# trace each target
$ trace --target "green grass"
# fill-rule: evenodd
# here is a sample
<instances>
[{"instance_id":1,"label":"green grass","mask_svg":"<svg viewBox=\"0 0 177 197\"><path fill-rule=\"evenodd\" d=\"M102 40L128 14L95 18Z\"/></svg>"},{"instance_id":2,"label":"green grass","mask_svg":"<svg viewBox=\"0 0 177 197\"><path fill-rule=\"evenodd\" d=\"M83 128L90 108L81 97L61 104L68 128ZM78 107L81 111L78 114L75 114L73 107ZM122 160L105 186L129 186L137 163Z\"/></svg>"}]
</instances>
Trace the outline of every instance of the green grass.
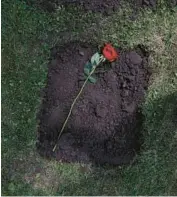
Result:
<instances>
[{"instance_id":1,"label":"green grass","mask_svg":"<svg viewBox=\"0 0 177 197\"><path fill-rule=\"evenodd\" d=\"M146 10L141 11L133 23L130 18L132 10L126 7L108 17L104 17L99 14L86 13L73 7L69 8L61 8L55 13L50 14L36 8L29 7L23 2L19 0L12 1L8 0L2 1L2 194L5 195L177 195L177 121L177 56L177 11L174 9L173 11L163 7L156 11ZM113 167L100 167L88 166L80 164L60 164L53 161L48 161L40 157L35 151L36 130L37 126L36 116L40 103L40 90L46 83L47 65L50 54L50 50L56 43L61 44L74 40L87 41L100 44L108 40L123 48L132 48L139 44L145 45L150 52L150 64L153 72L150 83L150 86L146 96L146 101L143 107L143 111L145 118L144 128L142 132L144 137L144 142L141 153L137 156L135 164L130 166L111 168Z\"/></svg>"}]
</instances>

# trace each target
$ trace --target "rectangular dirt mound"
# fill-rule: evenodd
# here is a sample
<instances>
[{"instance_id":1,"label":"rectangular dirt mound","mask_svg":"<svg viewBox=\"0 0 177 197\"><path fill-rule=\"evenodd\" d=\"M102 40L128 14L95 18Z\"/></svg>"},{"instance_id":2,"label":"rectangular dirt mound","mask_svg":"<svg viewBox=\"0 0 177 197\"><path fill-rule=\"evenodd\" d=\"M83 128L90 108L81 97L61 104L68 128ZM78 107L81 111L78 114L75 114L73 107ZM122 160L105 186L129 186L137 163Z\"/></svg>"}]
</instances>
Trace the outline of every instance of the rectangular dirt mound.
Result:
<instances>
[{"instance_id":1,"label":"rectangular dirt mound","mask_svg":"<svg viewBox=\"0 0 177 197\"><path fill-rule=\"evenodd\" d=\"M59 140L57 141L57 137L68 114L72 103L84 81L83 69L85 64L96 51L96 48L84 43L70 43L62 47L53 49L51 61L49 65L47 84L44 90L44 97L39 116L38 138L37 147L40 153L48 157L54 157L56 160L66 162L78 162L87 163L89 162L102 164L107 163L117 165L128 163L131 161L140 147L140 136L142 121L142 115L139 108L144 100L144 96L148 86L148 82L150 74L147 67L147 55L143 51L139 49L135 51L120 52L120 58L111 65L100 65L96 75L98 81L94 84L88 83L74 108L64 131ZM57 142L57 149L53 153L52 149Z\"/></svg>"}]
</instances>

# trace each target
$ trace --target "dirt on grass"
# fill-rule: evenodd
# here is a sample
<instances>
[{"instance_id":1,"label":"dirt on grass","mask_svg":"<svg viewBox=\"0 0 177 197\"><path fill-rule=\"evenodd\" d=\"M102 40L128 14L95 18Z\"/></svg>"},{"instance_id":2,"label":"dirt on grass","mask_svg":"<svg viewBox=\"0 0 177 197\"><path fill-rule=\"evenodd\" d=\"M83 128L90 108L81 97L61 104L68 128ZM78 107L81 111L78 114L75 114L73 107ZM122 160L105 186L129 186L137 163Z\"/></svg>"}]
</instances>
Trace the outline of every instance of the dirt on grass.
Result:
<instances>
[{"instance_id":1,"label":"dirt on grass","mask_svg":"<svg viewBox=\"0 0 177 197\"><path fill-rule=\"evenodd\" d=\"M27 0L28 3L32 4L36 4L40 6L42 8L47 11L52 12L60 6L66 6L71 5L78 6L83 8L87 11L99 12L104 13L111 13L111 12L116 10L123 5L125 1L121 0L38 0L40 1L32 0ZM125 2L128 3L130 3L135 8L139 9L140 8L148 7L155 8L157 4L157 0L129 0ZM174 1L176 0L172 0L170 1Z\"/></svg>"},{"instance_id":2,"label":"dirt on grass","mask_svg":"<svg viewBox=\"0 0 177 197\"><path fill-rule=\"evenodd\" d=\"M109 15L123 6L125 7L125 2L127 7L128 3L135 11L135 12L141 9L142 8L149 8L154 10L155 9L160 6L165 4L167 7L174 8L177 4L177 0L168 0L164 1L152 0L106 0L37 0L39 1L33 0L27 0L27 4L30 5L41 8L42 9L49 12L53 12L59 8L63 6L65 7L70 6L74 6L80 7L86 11L86 12L90 11L91 12L99 12L104 14L105 15Z\"/></svg>"},{"instance_id":3,"label":"dirt on grass","mask_svg":"<svg viewBox=\"0 0 177 197\"><path fill-rule=\"evenodd\" d=\"M140 147L141 141L141 128L143 121L143 117L141 113L140 107L144 100L145 93L148 87L148 82L150 74L148 67L148 55L144 50L139 47L135 50L123 52L120 51L120 58L115 62L111 64L103 64L99 66L96 73L97 81L95 84L88 83L73 110L71 116L59 141L57 141L57 136L68 113L72 103L84 81L83 76L84 76L83 69L85 64L98 49L88 44L75 42L66 44L62 47L56 47L52 50L52 54L48 72L47 83L43 93L43 101L39 115L38 141L37 146L40 153L48 157L55 157L58 161L69 162L80 162L87 163L89 162L102 164L107 163L117 165L128 163L131 161ZM51 151L57 142L57 148L55 152Z\"/></svg>"}]
</instances>

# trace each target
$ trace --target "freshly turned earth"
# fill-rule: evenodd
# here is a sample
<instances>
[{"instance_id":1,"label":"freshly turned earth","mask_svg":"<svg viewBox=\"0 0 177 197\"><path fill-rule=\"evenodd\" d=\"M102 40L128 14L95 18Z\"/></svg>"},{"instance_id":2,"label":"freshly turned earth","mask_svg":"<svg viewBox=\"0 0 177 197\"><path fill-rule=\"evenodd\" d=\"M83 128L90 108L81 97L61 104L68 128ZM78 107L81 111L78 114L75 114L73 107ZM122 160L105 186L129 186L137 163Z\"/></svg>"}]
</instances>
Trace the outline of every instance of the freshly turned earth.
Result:
<instances>
[{"instance_id":1,"label":"freshly turned earth","mask_svg":"<svg viewBox=\"0 0 177 197\"><path fill-rule=\"evenodd\" d=\"M94 84L88 83L74 108L71 116L61 137L58 142L57 136L68 113L72 103L83 83L83 71L84 65L97 50L96 48L84 43L69 43L60 48L56 47L52 50L51 60L49 66L47 80L47 84L44 91L43 101L39 115L38 139L37 146L40 154L50 157L56 158L56 160L66 162L81 162L86 163L90 162L94 163L103 164L107 163L117 165L129 163L133 158L140 147L140 143L141 129L143 118L139 108L144 101L145 93L148 87L148 82L150 74L147 67L148 56L142 49L138 48L132 51L121 52L118 60L110 65L100 65L97 69L97 82ZM57 150L54 153L52 150L57 141Z\"/></svg>"},{"instance_id":2,"label":"freshly turned earth","mask_svg":"<svg viewBox=\"0 0 177 197\"><path fill-rule=\"evenodd\" d=\"M114 11L122 5L125 3L123 2L129 3L132 5L136 8L146 7L150 7L152 8L156 7L157 1L158 0L128 0L124 1L120 0L37 0L39 1L33 0L27 0L28 3L31 4L39 5L42 8L50 12L54 11L58 6L63 5L65 6L69 5L80 6L84 8L87 11L99 12L104 13L109 13L112 11ZM171 1L173 2L177 0L170 0L171 3Z\"/></svg>"},{"instance_id":3,"label":"freshly turned earth","mask_svg":"<svg viewBox=\"0 0 177 197\"><path fill-rule=\"evenodd\" d=\"M106 14L110 14L119 8L126 3L126 6L128 2L135 10L142 8L148 8L146 7L152 8L156 8L160 3L165 4L161 1L155 0L26 0L26 2L30 5L36 6L41 8L49 12L53 12L54 11L60 6L66 6L70 5L77 6L81 7L86 11L100 12ZM166 6L173 8L173 7L177 6L177 0L166 0Z\"/></svg>"}]
</instances>

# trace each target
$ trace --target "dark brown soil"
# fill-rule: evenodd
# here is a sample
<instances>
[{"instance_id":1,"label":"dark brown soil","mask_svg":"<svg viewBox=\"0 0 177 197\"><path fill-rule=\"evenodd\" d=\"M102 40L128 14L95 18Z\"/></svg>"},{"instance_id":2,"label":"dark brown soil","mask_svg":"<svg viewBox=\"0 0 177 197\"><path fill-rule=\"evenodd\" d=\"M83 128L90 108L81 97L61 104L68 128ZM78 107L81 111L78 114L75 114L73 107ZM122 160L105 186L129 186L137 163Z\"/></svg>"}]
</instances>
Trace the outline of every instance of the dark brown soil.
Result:
<instances>
[{"instance_id":1,"label":"dark brown soil","mask_svg":"<svg viewBox=\"0 0 177 197\"><path fill-rule=\"evenodd\" d=\"M52 149L56 142L58 133L69 111L72 102L77 94L83 83L83 68L86 61L98 50L88 44L78 43L70 43L60 48L55 47L52 51L52 58L49 65L47 85L44 91L43 101L39 116L38 141L37 146L40 153L48 157L55 157L57 160L67 162L90 162L102 164L107 163L117 165L128 163L131 161L140 147L140 141L142 121L143 118L139 108L144 100L145 92L148 86L148 82L150 74L147 67L147 62L148 58L146 53L139 48L135 51L120 52L120 59L111 65L102 65L97 71L97 80L96 84L88 83L84 90L73 111L65 130L58 143L56 151L53 154Z\"/></svg>"},{"instance_id":2,"label":"dark brown soil","mask_svg":"<svg viewBox=\"0 0 177 197\"><path fill-rule=\"evenodd\" d=\"M28 4L39 7L45 10L45 11L52 12L56 10L59 6L63 6L67 7L69 5L77 6L81 7L85 10L88 11L99 12L109 15L116 10L126 3L129 3L135 10L139 10L141 8L149 8L147 7L154 9L161 6L161 2L164 6L164 2L163 2L160 0L26 0ZM177 6L177 0L166 0L165 3L168 7L172 8L176 6Z\"/></svg>"},{"instance_id":3,"label":"dark brown soil","mask_svg":"<svg viewBox=\"0 0 177 197\"><path fill-rule=\"evenodd\" d=\"M109 13L116 10L118 8L122 5L125 3L123 2L129 3L136 8L146 7L150 7L155 8L157 3L157 0L129 0L125 1L121 0L37 0L39 1L33 0L27 0L28 3L38 5L44 9L50 12L54 11L58 6L63 5L65 6L70 5L78 6L82 7L87 11L99 12L104 13ZM175 0L170 0L173 1L177 1Z\"/></svg>"}]
</instances>

